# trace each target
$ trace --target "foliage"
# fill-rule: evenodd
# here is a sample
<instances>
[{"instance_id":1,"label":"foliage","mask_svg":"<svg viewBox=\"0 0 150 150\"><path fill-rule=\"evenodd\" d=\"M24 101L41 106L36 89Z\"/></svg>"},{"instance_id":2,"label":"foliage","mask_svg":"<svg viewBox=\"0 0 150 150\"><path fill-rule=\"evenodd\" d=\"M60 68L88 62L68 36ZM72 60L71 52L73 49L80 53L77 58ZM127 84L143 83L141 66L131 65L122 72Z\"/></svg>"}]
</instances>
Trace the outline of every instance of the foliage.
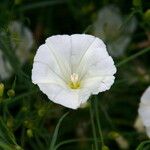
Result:
<instances>
[{"instance_id":1,"label":"foliage","mask_svg":"<svg viewBox=\"0 0 150 150\"><path fill-rule=\"evenodd\" d=\"M110 133L117 133L125 139L129 144L128 150L149 150L149 143L145 133L140 133L135 130L133 125L138 115L137 111L140 98L143 92L150 83L150 66L149 62L150 54L150 1L134 0L133 1L119 0L71 0L0 0L0 49L1 50L13 69L13 75L9 78L1 81L4 85L4 91L0 98L0 149L5 150L61 150L96 150L102 147L106 149L117 150L121 149L114 135L110 137ZM69 110L70 114L66 115L68 109L53 103L31 82L31 71L34 56L38 46L49 36L56 34L62 34L85 33L93 34L93 25L97 18L98 13L101 8L111 4L116 5L125 17L124 23L121 27L126 27L133 16L137 19L137 27L135 32L131 36L131 42L127 47L123 56L114 58L118 70L116 76L116 80L113 87L108 91L92 97L90 107L88 105L75 111ZM32 31L35 40L33 48L31 49L28 61L22 65L15 53L15 48L12 46L10 33L8 29L9 23L15 20L20 21Z\"/></svg>"}]
</instances>

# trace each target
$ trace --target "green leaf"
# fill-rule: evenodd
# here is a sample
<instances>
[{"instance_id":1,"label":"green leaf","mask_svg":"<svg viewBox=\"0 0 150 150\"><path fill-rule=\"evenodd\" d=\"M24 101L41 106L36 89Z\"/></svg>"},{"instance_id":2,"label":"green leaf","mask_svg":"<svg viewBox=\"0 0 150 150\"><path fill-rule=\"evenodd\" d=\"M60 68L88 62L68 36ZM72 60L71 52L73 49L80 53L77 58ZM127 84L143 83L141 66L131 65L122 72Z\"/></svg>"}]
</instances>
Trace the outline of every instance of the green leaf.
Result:
<instances>
[{"instance_id":1,"label":"green leaf","mask_svg":"<svg viewBox=\"0 0 150 150\"><path fill-rule=\"evenodd\" d=\"M51 0L53 1L49 1L37 2L32 4L28 4L23 6L19 8L21 12L22 11L27 11L31 9L35 9L48 6L51 6L64 3L68 1L66 0Z\"/></svg>"},{"instance_id":2,"label":"green leaf","mask_svg":"<svg viewBox=\"0 0 150 150\"><path fill-rule=\"evenodd\" d=\"M0 150L2 148L4 150L11 150L13 149L9 146L7 146L9 145L0 141Z\"/></svg>"},{"instance_id":3,"label":"green leaf","mask_svg":"<svg viewBox=\"0 0 150 150\"><path fill-rule=\"evenodd\" d=\"M142 6L142 1L140 0L133 0L132 4L133 2L133 6L138 7Z\"/></svg>"},{"instance_id":4,"label":"green leaf","mask_svg":"<svg viewBox=\"0 0 150 150\"><path fill-rule=\"evenodd\" d=\"M58 123L55 129L52 139L49 150L55 150L55 144L57 139L58 133L61 123L65 117L70 113L68 112L66 113L60 118Z\"/></svg>"},{"instance_id":5,"label":"green leaf","mask_svg":"<svg viewBox=\"0 0 150 150\"><path fill-rule=\"evenodd\" d=\"M0 119L0 133L1 143L3 140L3 143L7 143L17 145L15 138L12 132L10 131L9 130L1 118Z\"/></svg>"},{"instance_id":6,"label":"green leaf","mask_svg":"<svg viewBox=\"0 0 150 150\"><path fill-rule=\"evenodd\" d=\"M2 119L1 117L0 119L0 149L5 150L13 150L11 149L16 150L22 150L22 148L18 145L17 144L16 140L13 134L8 128L5 123Z\"/></svg>"},{"instance_id":7,"label":"green leaf","mask_svg":"<svg viewBox=\"0 0 150 150\"><path fill-rule=\"evenodd\" d=\"M71 139L63 141L56 145L54 150L56 150L62 146L68 144L79 142L84 141L89 142L93 142L95 139L93 138L87 138L83 139ZM102 142L98 139L100 138L97 139L95 140L100 143Z\"/></svg>"},{"instance_id":8,"label":"green leaf","mask_svg":"<svg viewBox=\"0 0 150 150\"><path fill-rule=\"evenodd\" d=\"M96 118L96 121L98 128L99 135L101 140L102 146L103 148L104 146L104 141L101 127L100 118L99 120L100 117L99 116L98 103L98 96L95 96L94 102L94 106Z\"/></svg>"},{"instance_id":9,"label":"green leaf","mask_svg":"<svg viewBox=\"0 0 150 150\"><path fill-rule=\"evenodd\" d=\"M150 140L146 141L145 141L141 143L140 144L136 149L137 150L144 150L144 148L148 143L150 146Z\"/></svg>"},{"instance_id":10,"label":"green leaf","mask_svg":"<svg viewBox=\"0 0 150 150\"><path fill-rule=\"evenodd\" d=\"M92 99L90 99L90 104L91 102L90 108L90 112L91 122L93 135L94 141L95 150L96 150L100 149L98 147L97 136L96 132L97 134L96 129L96 125L94 121L94 113L93 115L94 111L93 113L92 103Z\"/></svg>"}]
</instances>

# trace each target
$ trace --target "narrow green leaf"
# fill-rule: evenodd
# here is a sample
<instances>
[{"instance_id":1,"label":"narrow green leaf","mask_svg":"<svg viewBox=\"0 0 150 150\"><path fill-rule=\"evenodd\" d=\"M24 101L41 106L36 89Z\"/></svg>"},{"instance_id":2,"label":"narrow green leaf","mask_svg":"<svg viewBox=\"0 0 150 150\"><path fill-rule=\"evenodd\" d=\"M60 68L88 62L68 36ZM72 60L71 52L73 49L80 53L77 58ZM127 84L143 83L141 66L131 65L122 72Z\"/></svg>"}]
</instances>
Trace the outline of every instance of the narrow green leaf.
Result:
<instances>
[{"instance_id":1,"label":"narrow green leaf","mask_svg":"<svg viewBox=\"0 0 150 150\"><path fill-rule=\"evenodd\" d=\"M70 113L68 112L66 113L60 118L58 123L55 129L52 139L49 150L54 150L56 141L57 139L58 134L61 123L65 117Z\"/></svg>"},{"instance_id":2,"label":"narrow green leaf","mask_svg":"<svg viewBox=\"0 0 150 150\"><path fill-rule=\"evenodd\" d=\"M42 7L51 6L64 3L68 1L66 0L52 0L50 1L36 2L37 3L29 4L25 5L19 8L20 11L27 11L33 9L41 8Z\"/></svg>"},{"instance_id":3,"label":"narrow green leaf","mask_svg":"<svg viewBox=\"0 0 150 150\"><path fill-rule=\"evenodd\" d=\"M150 140L146 141L145 141L141 143L140 144L136 149L137 150L144 150L144 148L148 143L150 146Z\"/></svg>"},{"instance_id":4,"label":"narrow green leaf","mask_svg":"<svg viewBox=\"0 0 150 150\"><path fill-rule=\"evenodd\" d=\"M16 75L12 85L12 89L14 90L16 86L16 79L17 81Z\"/></svg>"},{"instance_id":5,"label":"narrow green leaf","mask_svg":"<svg viewBox=\"0 0 150 150\"><path fill-rule=\"evenodd\" d=\"M62 146L68 144L79 142L84 141L88 142L92 142L96 139L91 138L86 138L84 139L72 139L66 140L61 142L55 146L54 150L56 150ZM98 142L102 142L98 139L95 140Z\"/></svg>"},{"instance_id":6,"label":"narrow green leaf","mask_svg":"<svg viewBox=\"0 0 150 150\"><path fill-rule=\"evenodd\" d=\"M150 47L146 48L138 52L137 53L130 56L118 63L116 66L119 67L129 62L142 55L150 51Z\"/></svg>"},{"instance_id":7,"label":"narrow green leaf","mask_svg":"<svg viewBox=\"0 0 150 150\"><path fill-rule=\"evenodd\" d=\"M91 104L90 102L91 106L90 104L90 115L91 119L92 129L94 141L95 150L98 150L98 143L96 139L97 139L96 131L96 127L95 126L93 113L92 104L92 99L90 99Z\"/></svg>"},{"instance_id":8,"label":"narrow green leaf","mask_svg":"<svg viewBox=\"0 0 150 150\"><path fill-rule=\"evenodd\" d=\"M94 105L96 116L96 120L98 128L100 138L102 143L102 148L104 145L104 141L101 127L99 116L98 105L98 101L97 96L95 96Z\"/></svg>"},{"instance_id":9,"label":"narrow green leaf","mask_svg":"<svg viewBox=\"0 0 150 150\"><path fill-rule=\"evenodd\" d=\"M38 92L38 89L34 89L31 91L29 91L25 93L21 94L20 95L15 97L12 99L8 98L3 100L0 104L7 104L8 105L14 103L19 100L23 100L23 98L27 97L33 94Z\"/></svg>"},{"instance_id":10,"label":"narrow green leaf","mask_svg":"<svg viewBox=\"0 0 150 150\"><path fill-rule=\"evenodd\" d=\"M2 148L4 150L12 150L12 148L7 144L0 141L0 150Z\"/></svg>"},{"instance_id":11,"label":"narrow green leaf","mask_svg":"<svg viewBox=\"0 0 150 150\"><path fill-rule=\"evenodd\" d=\"M0 120L0 133L2 134L0 134L2 138L5 138L7 140L3 142L7 142L6 141L11 144L17 145L15 138L12 132L11 133L1 118Z\"/></svg>"}]
</instances>

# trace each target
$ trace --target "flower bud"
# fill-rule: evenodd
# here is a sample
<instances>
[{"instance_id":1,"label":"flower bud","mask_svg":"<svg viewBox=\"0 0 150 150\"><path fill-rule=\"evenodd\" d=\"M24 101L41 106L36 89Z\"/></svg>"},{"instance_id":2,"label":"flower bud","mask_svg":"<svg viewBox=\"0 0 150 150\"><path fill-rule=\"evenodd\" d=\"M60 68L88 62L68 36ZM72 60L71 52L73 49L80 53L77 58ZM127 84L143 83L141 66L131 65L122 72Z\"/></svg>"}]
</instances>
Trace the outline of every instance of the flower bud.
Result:
<instances>
[{"instance_id":1,"label":"flower bud","mask_svg":"<svg viewBox=\"0 0 150 150\"><path fill-rule=\"evenodd\" d=\"M80 108L89 108L90 107L90 103L88 102L81 104Z\"/></svg>"},{"instance_id":2,"label":"flower bud","mask_svg":"<svg viewBox=\"0 0 150 150\"><path fill-rule=\"evenodd\" d=\"M141 119L140 116L138 116L135 121L133 127L134 125L134 127L137 131L142 133L143 131L144 133L145 129Z\"/></svg>"},{"instance_id":3,"label":"flower bud","mask_svg":"<svg viewBox=\"0 0 150 150\"><path fill-rule=\"evenodd\" d=\"M127 140L120 134L117 132L113 131L109 133L109 137L114 140L116 141L116 142L120 148L125 150L129 148L129 144Z\"/></svg>"},{"instance_id":4,"label":"flower bud","mask_svg":"<svg viewBox=\"0 0 150 150\"><path fill-rule=\"evenodd\" d=\"M22 148L18 145L16 145L15 148L15 150L22 150Z\"/></svg>"},{"instance_id":5,"label":"flower bud","mask_svg":"<svg viewBox=\"0 0 150 150\"><path fill-rule=\"evenodd\" d=\"M38 110L38 113L39 117L43 117L45 113L45 109L43 108L42 108Z\"/></svg>"},{"instance_id":6,"label":"flower bud","mask_svg":"<svg viewBox=\"0 0 150 150\"><path fill-rule=\"evenodd\" d=\"M113 131L109 133L109 138L114 139L118 138L120 135L120 134L114 131Z\"/></svg>"},{"instance_id":7,"label":"flower bud","mask_svg":"<svg viewBox=\"0 0 150 150\"><path fill-rule=\"evenodd\" d=\"M141 0L133 0L132 4L133 2L133 6L138 7L140 7L142 4Z\"/></svg>"},{"instance_id":8,"label":"flower bud","mask_svg":"<svg viewBox=\"0 0 150 150\"><path fill-rule=\"evenodd\" d=\"M17 5L21 4L22 0L15 0L15 4Z\"/></svg>"},{"instance_id":9,"label":"flower bud","mask_svg":"<svg viewBox=\"0 0 150 150\"><path fill-rule=\"evenodd\" d=\"M13 118L11 117L12 118L8 118L7 122L7 126L8 128L12 128L13 126Z\"/></svg>"},{"instance_id":10,"label":"flower bud","mask_svg":"<svg viewBox=\"0 0 150 150\"><path fill-rule=\"evenodd\" d=\"M21 108L22 113L23 112L27 112L28 111L28 107L24 106Z\"/></svg>"},{"instance_id":11,"label":"flower bud","mask_svg":"<svg viewBox=\"0 0 150 150\"><path fill-rule=\"evenodd\" d=\"M32 121L28 120L25 120L24 122L24 126L27 128L32 128L33 126L33 125Z\"/></svg>"},{"instance_id":12,"label":"flower bud","mask_svg":"<svg viewBox=\"0 0 150 150\"><path fill-rule=\"evenodd\" d=\"M150 22L150 9L148 9L144 14L144 21L148 23Z\"/></svg>"},{"instance_id":13,"label":"flower bud","mask_svg":"<svg viewBox=\"0 0 150 150\"><path fill-rule=\"evenodd\" d=\"M116 137L116 141L118 145L121 149L125 150L129 149L129 143L128 142L124 137L120 135L117 139Z\"/></svg>"},{"instance_id":14,"label":"flower bud","mask_svg":"<svg viewBox=\"0 0 150 150\"><path fill-rule=\"evenodd\" d=\"M4 84L2 83L0 83L0 97L3 97L4 89Z\"/></svg>"},{"instance_id":15,"label":"flower bud","mask_svg":"<svg viewBox=\"0 0 150 150\"><path fill-rule=\"evenodd\" d=\"M105 144L102 148L102 150L110 150L109 147L108 148Z\"/></svg>"},{"instance_id":16,"label":"flower bud","mask_svg":"<svg viewBox=\"0 0 150 150\"><path fill-rule=\"evenodd\" d=\"M27 135L29 138L33 137L33 134L32 129L27 129Z\"/></svg>"},{"instance_id":17,"label":"flower bud","mask_svg":"<svg viewBox=\"0 0 150 150\"><path fill-rule=\"evenodd\" d=\"M10 97L14 97L15 95L15 91L12 89L11 89L7 91L7 95Z\"/></svg>"}]
</instances>

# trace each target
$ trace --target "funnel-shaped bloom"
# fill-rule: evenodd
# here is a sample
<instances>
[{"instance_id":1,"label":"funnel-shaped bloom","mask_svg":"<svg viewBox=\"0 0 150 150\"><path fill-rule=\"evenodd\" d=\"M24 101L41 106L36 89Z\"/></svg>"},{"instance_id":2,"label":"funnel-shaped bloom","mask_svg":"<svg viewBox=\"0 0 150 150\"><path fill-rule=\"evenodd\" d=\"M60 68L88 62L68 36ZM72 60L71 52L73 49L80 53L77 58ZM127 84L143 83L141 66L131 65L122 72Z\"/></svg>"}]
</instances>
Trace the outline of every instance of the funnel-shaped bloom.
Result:
<instances>
[{"instance_id":1,"label":"funnel-shaped bloom","mask_svg":"<svg viewBox=\"0 0 150 150\"><path fill-rule=\"evenodd\" d=\"M139 112L139 114L143 123L146 128L147 135L150 137L150 87L148 87L144 93L141 98L141 101L138 112Z\"/></svg>"},{"instance_id":2,"label":"funnel-shaped bloom","mask_svg":"<svg viewBox=\"0 0 150 150\"><path fill-rule=\"evenodd\" d=\"M46 39L46 43L40 46L35 56L34 61L32 72L32 79L33 83L38 85L41 91L46 94L48 98L54 102L73 109L80 107L80 105L87 101L91 94L97 94L104 91L109 89L113 83L115 77L113 76L116 72L116 68L112 59L107 52L106 47L102 40L93 36L89 35L81 34L75 34L70 36L68 35L58 35L50 37Z\"/></svg>"},{"instance_id":3,"label":"funnel-shaped bloom","mask_svg":"<svg viewBox=\"0 0 150 150\"><path fill-rule=\"evenodd\" d=\"M33 37L31 31L25 26L20 22L16 21L12 21L8 26L8 30L10 34L11 45L13 48L15 53L22 65L26 61L29 55L29 52L31 48L33 45ZM8 78L12 75L13 71L13 70L10 64L4 55L1 49L0 51L0 79L2 79L3 80ZM5 35L5 33L4 32L0 33L0 34Z\"/></svg>"},{"instance_id":4,"label":"funnel-shaped bloom","mask_svg":"<svg viewBox=\"0 0 150 150\"><path fill-rule=\"evenodd\" d=\"M133 18L127 22L123 17L121 14L120 10L115 6L111 5L109 5L104 7L99 11L98 16L96 21L94 24L94 34L103 40L107 43L108 50L110 53L112 55L116 57L122 56L127 47L131 40L131 36L134 31L135 31L137 22L135 18Z\"/></svg>"}]
</instances>

